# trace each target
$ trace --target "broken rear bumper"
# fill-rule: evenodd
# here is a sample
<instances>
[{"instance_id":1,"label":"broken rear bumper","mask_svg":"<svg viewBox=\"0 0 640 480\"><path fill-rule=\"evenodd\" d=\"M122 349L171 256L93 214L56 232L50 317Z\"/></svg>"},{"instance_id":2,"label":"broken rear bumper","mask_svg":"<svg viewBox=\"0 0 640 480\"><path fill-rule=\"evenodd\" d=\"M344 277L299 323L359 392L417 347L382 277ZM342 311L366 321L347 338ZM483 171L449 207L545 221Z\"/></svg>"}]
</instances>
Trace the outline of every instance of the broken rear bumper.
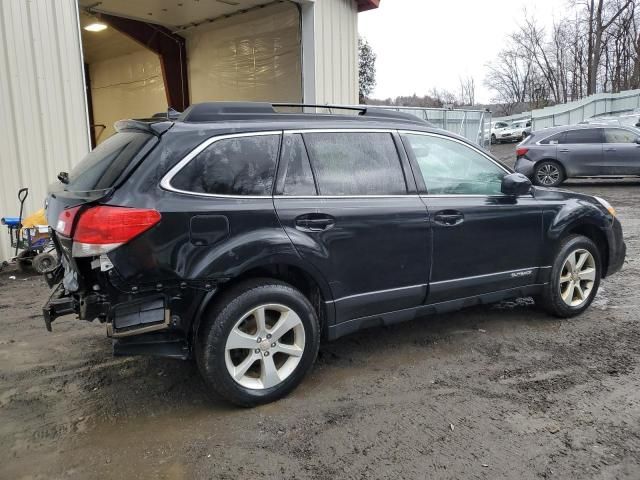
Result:
<instances>
[{"instance_id":1,"label":"broken rear bumper","mask_svg":"<svg viewBox=\"0 0 640 480\"><path fill-rule=\"evenodd\" d=\"M43 307L43 315L46 328L50 333L52 330L51 323L58 317L79 312L79 307L78 302L71 296L66 293L62 283L59 283L55 288L48 300Z\"/></svg>"}]
</instances>

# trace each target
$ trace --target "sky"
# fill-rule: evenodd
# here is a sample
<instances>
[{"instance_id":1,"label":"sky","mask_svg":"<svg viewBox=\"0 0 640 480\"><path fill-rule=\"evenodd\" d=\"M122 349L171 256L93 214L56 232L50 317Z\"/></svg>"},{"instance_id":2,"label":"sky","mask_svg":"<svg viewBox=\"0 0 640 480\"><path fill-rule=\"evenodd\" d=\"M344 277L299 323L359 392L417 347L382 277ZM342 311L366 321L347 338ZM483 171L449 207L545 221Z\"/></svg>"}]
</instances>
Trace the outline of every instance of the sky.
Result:
<instances>
[{"instance_id":1,"label":"sky","mask_svg":"<svg viewBox=\"0 0 640 480\"><path fill-rule=\"evenodd\" d=\"M381 0L379 8L359 14L359 32L371 45L377 56L377 85L372 97L381 99L403 95L425 95L433 87L458 93L460 77L473 76L476 86L476 103L490 103L493 94L484 84L487 63L491 62L506 42L507 36L516 29L526 10L548 28L552 27L554 19L561 18L567 8L566 0Z\"/></svg>"}]
</instances>

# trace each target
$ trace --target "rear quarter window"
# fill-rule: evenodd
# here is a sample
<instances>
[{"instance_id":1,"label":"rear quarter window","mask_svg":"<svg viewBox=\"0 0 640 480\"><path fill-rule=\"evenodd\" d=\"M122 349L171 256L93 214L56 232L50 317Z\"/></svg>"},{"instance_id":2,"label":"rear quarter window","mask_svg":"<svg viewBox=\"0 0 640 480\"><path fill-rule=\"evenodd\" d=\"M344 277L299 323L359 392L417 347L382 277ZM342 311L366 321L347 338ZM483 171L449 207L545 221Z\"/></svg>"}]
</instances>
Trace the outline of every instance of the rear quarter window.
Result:
<instances>
[{"instance_id":1,"label":"rear quarter window","mask_svg":"<svg viewBox=\"0 0 640 480\"><path fill-rule=\"evenodd\" d=\"M275 172L276 163L280 146L280 134L275 134L264 135L244 136L217 140L202 151L173 176L170 182L171 187L185 192L224 195L238 195L267 196L271 195Z\"/></svg>"},{"instance_id":2,"label":"rear quarter window","mask_svg":"<svg viewBox=\"0 0 640 480\"><path fill-rule=\"evenodd\" d=\"M137 131L123 131L115 134L98 146L84 157L69 173L69 181L65 188L69 191L89 191L106 189L111 187L130 164L134 158L149 141L155 137L151 134Z\"/></svg>"}]
</instances>

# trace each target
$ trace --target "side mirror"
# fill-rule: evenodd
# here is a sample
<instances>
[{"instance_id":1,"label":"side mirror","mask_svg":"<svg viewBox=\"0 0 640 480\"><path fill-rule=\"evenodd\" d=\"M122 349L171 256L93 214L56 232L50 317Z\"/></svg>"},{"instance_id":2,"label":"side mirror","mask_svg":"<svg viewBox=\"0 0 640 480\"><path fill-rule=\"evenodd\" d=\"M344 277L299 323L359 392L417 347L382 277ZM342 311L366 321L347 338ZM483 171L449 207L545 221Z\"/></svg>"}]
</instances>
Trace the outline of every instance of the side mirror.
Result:
<instances>
[{"instance_id":1,"label":"side mirror","mask_svg":"<svg viewBox=\"0 0 640 480\"><path fill-rule=\"evenodd\" d=\"M510 196L521 196L530 193L532 185L531 181L524 175L520 173L512 173L504 176L501 185L501 190L503 194Z\"/></svg>"},{"instance_id":2,"label":"side mirror","mask_svg":"<svg viewBox=\"0 0 640 480\"><path fill-rule=\"evenodd\" d=\"M635 142L636 144L640 144L640 137L636 137Z\"/></svg>"}]
</instances>

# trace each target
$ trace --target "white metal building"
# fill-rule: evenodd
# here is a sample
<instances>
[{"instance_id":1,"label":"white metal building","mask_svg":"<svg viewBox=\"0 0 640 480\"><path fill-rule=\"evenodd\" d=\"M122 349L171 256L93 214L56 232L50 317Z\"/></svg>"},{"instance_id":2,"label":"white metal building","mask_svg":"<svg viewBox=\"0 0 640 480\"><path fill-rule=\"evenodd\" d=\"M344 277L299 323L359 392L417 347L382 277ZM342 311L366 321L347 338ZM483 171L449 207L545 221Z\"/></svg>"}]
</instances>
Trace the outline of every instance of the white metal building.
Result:
<instances>
[{"instance_id":1,"label":"white metal building","mask_svg":"<svg viewBox=\"0 0 640 480\"><path fill-rule=\"evenodd\" d=\"M0 0L0 216L18 216L17 190L24 186L31 190L24 212L29 213L42 207L47 187L60 171L68 171L92 146L111 135L113 122L122 118L146 117L171 107L181 110L191 103L216 100L246 100L288 102L357 104L358 98L357 43L357 13L379 6L378 0ZM0 259L9 257L8 234L0 231Z\"/></svg>"}]
</instances>

